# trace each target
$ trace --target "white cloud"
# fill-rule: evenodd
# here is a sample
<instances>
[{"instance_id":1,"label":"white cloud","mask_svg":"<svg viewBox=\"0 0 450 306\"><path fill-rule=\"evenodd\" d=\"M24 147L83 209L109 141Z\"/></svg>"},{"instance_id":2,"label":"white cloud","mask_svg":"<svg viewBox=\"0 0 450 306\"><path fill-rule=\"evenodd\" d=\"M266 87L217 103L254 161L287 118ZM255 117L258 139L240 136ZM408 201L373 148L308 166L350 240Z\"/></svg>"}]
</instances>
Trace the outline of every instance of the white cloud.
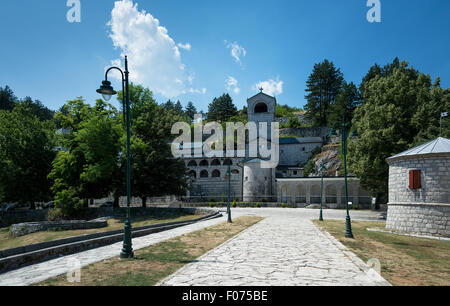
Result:
<instances>
[{"instance_id":1,"label":"white cloud","mask_svg":"<svg viewBox=\"0 0 450 306\"><path fill-rule=\"evenodd\" d=\"M191 45L188 43L185 44L179 43L178 42L177 46L182 49L189 51L191 50Z\"/></svg>"},{"instance_id":2,"label":"white cloud","mask_svg":"<svg viewBox=\"0 0 450 306\"><path fill-rule=\"evenodd\" d=\"M202 94L206 94L207 90L206 88L199 89L189 88L188 92L191 93ZM186 93L185 91L182 93Z\"/></svg>"},{"instance_id":3,"label":"white cloud","mask_svg":"<svg viewBox=\"0 0 450 306\"><path fill-rule=\"evenodd\" d=\"M232 90L235 94L239 94L240 92L240 88L238 86L238 82L234 77L230 76L225 81L227 91L228 90Z\"/></svg>"},{"instance_id":4,"label":"white cloud","mask_svg":"<svg viewBox=\"0 0 450 306\"><path fill-rule=\"evenodd\" d=\"M184 65L182 62L179 48L171 37L169 36L166 28L160 25L159 20L155 18L149 13L143 10L138 10L138 5L134 4L132 0L122 0L116 1L111 14L111 19L108 23L110 30L109 36L112 40L115 47L120 48L122 57L128 54L130 75L130 80L141 84L160 94L165 97L170 98L176 97L185 91L185 82L193 81L186 74ZM118 65L121 60L115 60L111 62ZM190 45L186 43L185 48Z\"/></svg>"},{"instance_id":5,"label":"white cloud","mask_svg":"<svg viewBox=\"0 0 450 306\"><path fill-rule=\"evenodd\" d=\"M278 95L283 93L283 86L284 82L279 79L279 77L276 77L274 81L274 79L268 79L270 80L260 82L256 84L252 87L252 90L256 91L260 89L261 88L263 88L263 92L269 95L273 96Z\"/></svg>"},{"instance_id":6,"label":"white cloud","mask_svg":"<svg viewBox=\"0 0 450 306\"><path fill-rule=\"evenodd\" d=\"M241 58L246 56L247 51L241 46L236 42L232 43L227 43L226 39L225 42L224 40L225 44L227 44L227 48L230 49L231 49L231 56L234 58L236 62L242 65Z\"/></svg>"}]
</instances>

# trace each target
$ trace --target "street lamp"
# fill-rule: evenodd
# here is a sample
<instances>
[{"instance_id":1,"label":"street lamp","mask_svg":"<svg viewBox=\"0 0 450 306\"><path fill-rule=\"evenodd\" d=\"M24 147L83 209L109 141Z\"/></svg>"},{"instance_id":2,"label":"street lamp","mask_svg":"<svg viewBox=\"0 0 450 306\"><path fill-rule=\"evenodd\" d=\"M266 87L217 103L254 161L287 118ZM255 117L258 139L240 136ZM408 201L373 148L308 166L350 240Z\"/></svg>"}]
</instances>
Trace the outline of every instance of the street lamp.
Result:
<instances>
[{"instance_id":1,"label":"street lamp","mask_svg":"<svg viewBox=\"0 0 450 306\"><path fill-rule=\"evenodd\" d=\"M344 171L345 185L346 207L346 231L345 238L354 238L352 231L351 224L351 220L349 212L348 192L347 171L346 159L347 151L347 131L351 126L351 122L345 122L344 116L342 119L341 128L342 144L342 148L344 160ZM329 136L336 136L337 134L334 127ZM355 129L350 136L353 137L357 137L358 135Z\"/></svg>"},{"instance_id":2,"label":"street lamp","mask_svg":"<svg viewBox=\"0 0 450 306\"><path fill-rule=\"evenodd\" d=\"M120 71L122 78L122 99L124 116L126 116L127 138L127 176L126 180L127 188L127 214L124 229L124 234L123 247L120 256L122 258L134 258L134 255L132 247L132 239L130 215L131 191L131 161L130 146L131 142L130 140L131 136L130 127L130 105L129 101L130 97L129 92L129 76L127 55L125 58L125 71L123 71L117 67L111 67L105 72L105 79L97 92L101 94L106 101L109 101L113 95L118 94L113 88L107 77L109 72L114 69Z\"/></svg>"},{"instance_id":3,"label":"street lamp","mask_svg":"<svg viewBox=\"0 0 450 306\"><path fill-rule=\"evenodd\" d=\"M323 218L323 188L324 170L325 164L324 162L321 166L320 170L321 172L321 197L320 214L319 221L324 221Z\"/></svg>"},{"instance_id":4,"label":"street lamp","mask_svg":"<svg viewBox=\"0 0 450 306\"><path fill-rule=\"evenodd\" d=\"M227 173L228 179L228 196L227 209L228 219L228 223L232 223L231 212L231 205L230 201L231 195L231 161L232 160L228 159L228 175ZM224 160L222 157L221 161L224 162Z\"/></svg>"}]
</instances>

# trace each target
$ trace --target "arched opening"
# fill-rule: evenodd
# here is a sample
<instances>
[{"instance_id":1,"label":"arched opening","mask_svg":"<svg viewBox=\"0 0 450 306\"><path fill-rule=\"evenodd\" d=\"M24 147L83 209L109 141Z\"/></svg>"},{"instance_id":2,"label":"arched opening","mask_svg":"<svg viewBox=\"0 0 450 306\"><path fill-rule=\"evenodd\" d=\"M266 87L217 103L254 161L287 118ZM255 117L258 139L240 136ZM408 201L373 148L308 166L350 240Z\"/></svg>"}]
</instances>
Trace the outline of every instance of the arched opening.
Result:
<instances>
[{"instance_id":1,"label":"arched opening","mask_svg":"<svg viewBox=\"0 0 450 306\"><path fill-rule=\"evenodd\" d=\"M208 171L204 170L202 172L201 170L200 177L203 178L208 178L209 176L209 175Z\"/></svg>"},{"instance_id":2,"label":"arched opening","mask_svg":"<svg viewBox=\"0 0 450 306\"><path fill-rule=\"evenodd\" d=\"M321 200L321 190L320 185L313 185L311 188L311 195L310 200L311 198L311 204L320 204Z\"/></svg>"},{"instance_id":3,"label":"arched opening","mask_svg":"<svg viewBox=\"0 0 450 306\"><path fill-rule=\"evenodd\" d=\"M231 180L239 180L239 174L240 174L239 170L238 170L235 169L231 171L232 175L231 176Z\"/></svg>"},{"instance_id":4,"label":"arched opening","mask_svg":"<svg viewBox=\"0 0 450 306\"><path fill-rule=\"evenodd\" d=\"M232 160L230 159L226 159L224 162L224 166L228 166L228 165L232 166L233 164Z\"/></svg>"},{"instance_id":5,"label":"arched opening","mask_svg":"<svg viewBox=\"0 0 450 306\"><path fill-rule=\"evenodd\" d=\"M336 204L337 202L337 189L335 185L333 183L332 185L328 185L325 189L326 199L326 203L332 204Z\"/></svg>"},{"instance_id":6,"label":"arched opening","mask_svg":"<svg viewBox=\"0 0 450 306\"><path fill-rule=\"evenodd\" d=\"M359 189L359 203L364 205L368 205L370 206L372 202L372 198L369 192L360 188Z\"/></svg>"},{"instance_id":7,"label":"arched opening","mask_svg":"<svg viewBox=\"0 0 450 306\"><path fill-rule=\"evenodd\" d=\"M341 202L343 206L344 208L346 204L346 196L345 189L345 185L343 185L341 191L341 197L342 201ZM353 203L353 199L352 190L350 184L348 184L348 201Z\"/></svg>"},{"instance_id":8,"label":"arched opening","mask_svg":"<svg viewBox=\"0 0 450 306\"><path fill-rule=\"evenodd\" d=\"M196 179L197 175L196 171L191 171L190 170L189 175L192 179Z\"/></svg>"},{"instance_id":9,"label":"arched opening","mask_svg":"<svg viewBox=\"0 0 450 306\"><path fill-rule=\"evenodd\" d=\"M281 192L281 199L282 203L287 204L288 204L289 198L289 187L287 186L283 186Z\"/></svg>"},{"instance_id":10,"label":"arched opening","mask_svg":"<svg viewBox=\"0 0 450 306\"><path fill-rule=\"evenodd\" d=\"M200 162L200 166L203 167L208 167L209 165L208 161L207 160L203 160Z\"/></svg>"},{"instance_id":11,"label":"arched opening","mask_svg":"<svg viewBox=\"0 0 450 306\"><path fill-rule=\"evenodd\" d=\"M220 166L221 164L219 160L218 159L214 159L211 164L211 166Z\"/></svg>"},{"instance_id":12,"label":"arched opening","mask_svg":"<svg viewBox=\"0 0 450 306\"><path fill-rule=\"evenodd\" d=\"M266 104L261 102L262 103L258 103L255 107L255 109L254 113L266 113L268 112L268 108Z\"/></svg>"},{"instance_id":13,"label":"arched opening","mask_svg":"<svg viewBox=\"0 0 450 306\"><path fill-rule=\"evenodd\" d=\"M197 162L195 160L191 160L188 164L188 167L197 167Z\"/></svg>"},{"instance_id":14,"label":"arched opening","mask_svg":"<svg viewBox=\"0 0 450 306\"><path fill-rule=\"evenodd\" d=\"M221 176L221 174L219 170L214 170L212 173L212 177L215 178L220 178Z\"/></svg>"},{"instance_id":15,"label":"arched opening","mask_svg":"<svg viewBox=\"0 0 450 306\"><path fill-rule=\"evenodd\" d=\"M298 187L297 185L296 198L296 203L298 203L302 204L306 203L306 189L304 185L299 185Z\"/></svg>"}]
</instances>

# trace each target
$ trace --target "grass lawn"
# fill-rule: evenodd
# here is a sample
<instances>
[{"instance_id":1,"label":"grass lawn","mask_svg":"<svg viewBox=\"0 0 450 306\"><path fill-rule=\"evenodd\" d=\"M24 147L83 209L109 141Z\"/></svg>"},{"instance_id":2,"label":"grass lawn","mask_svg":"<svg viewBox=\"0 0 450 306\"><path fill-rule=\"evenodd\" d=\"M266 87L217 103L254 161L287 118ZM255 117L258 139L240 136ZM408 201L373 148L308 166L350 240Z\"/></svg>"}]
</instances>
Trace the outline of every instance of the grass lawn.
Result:
<instances>
[{"instance_id":1,"label":"grass lawn","mask_svg":"<svg viewBox=\"0 0 450 306\"><path fill-rule=\"evenodd\" d=\"M15 238L10 235L9 228L0 228L0 250L3 250L32 244L83 235L109 231L123 229L124 225L124 220L116 219L110 219L108 222L108 226L104 228L84 230L56 231L47 231L34 233L24 236ZM200 218L201 216L182 213L177 212L169 215L153 217L152 216L140 217L136 217L132 219L132 226L137 227L163 223L190 220Z\"/></svg>"},{"instance_id":2,"label":"grass lawn","mask_svg":"<svg viewBox=\"0 0 450 306\"><path fill-rule=\"evenodd\" d=\"M152 246L135 251L135 259L131 260L122 260L117 257L98 262L82 268L81 273L81 283L72 284L67 282L66 275L62 275L37 284L39 286L66 286L70 285L89 286L153 286L159 281L172 274L182 267L214 248L222 244L247 228L257 223L263 219L258 217L242 217L234 220L232 224L223 223L162 242Z\"/></svg>"},{"instance_id":3,"label":"grass lawn","mask_svg":"<svg viewBox=\"0 0 450 306\"><path fill-rule=\"evenodd\" d=\"M313 221L320 228L327 231L359 257L366 262L371 258L375 258L379 260L381 264L381 275L394 286L450 286L450 241L443 241L431 239L420 238L377 232L368 232L367 228L385 227L385 223L376 222L352 221L352 229L355 239L349 239L345 238L345 221L328 220L323 222Z\"/></svg>"}]
</instances>

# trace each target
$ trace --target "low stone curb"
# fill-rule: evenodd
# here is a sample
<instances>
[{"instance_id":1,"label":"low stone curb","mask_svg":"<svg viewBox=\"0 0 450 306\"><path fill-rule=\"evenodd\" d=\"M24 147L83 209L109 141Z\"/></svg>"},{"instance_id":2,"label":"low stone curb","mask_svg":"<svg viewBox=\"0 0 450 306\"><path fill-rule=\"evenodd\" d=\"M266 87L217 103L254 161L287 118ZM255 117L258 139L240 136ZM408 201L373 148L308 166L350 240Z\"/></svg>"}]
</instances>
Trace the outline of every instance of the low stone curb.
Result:
<instances>
[{"instance_id":1,"label":"low stone curb","mask_svg":"<svg viewBox=\"0 0 450 306\"><path fill-rule=\"evenodd\" d=\"M416 234L402 232L386 230L374 228L367 228L367 231L376 232L386 233L391 234L397 235L404 236L419 238L424 238L429 239L446 241L450 241L450 238L444 237L432 236Z\"/></svg>"},{"instance_id":2,"label":"low stone curb","mask_svg":"<svg viewBox=\"0 0 450 306\"><path fill-rule=\"evenodd\" d=\"M7 272L25 266L49 260L62 256L71 254L112 244L123 240L123 230L117 230L108 232L87 235L68 238L47 242L1 251L0 252L0 273ZM203 221L218 218L222 216L219 212L215 212L206 216L193 220L173 222L169 223L152 225L133 229L132 236L133 238L145 236L153 233L157 233Z\"/></svg>"},{"instance_id":3,"label":"low stone curb","mask_svg":"<svg viewBox=\"0 0 450 306\"><path fill-rule=\"evenodd\" d=\"M313 222L313 224L319 232L323 234L340 250L362 271L372 278L375 282L377 286L393 286L389 282L384 279L379 273L369 266L363 261L353 253L345 246L334 237L326 231L319 229Z\"/></svg>"}]
</instances>

